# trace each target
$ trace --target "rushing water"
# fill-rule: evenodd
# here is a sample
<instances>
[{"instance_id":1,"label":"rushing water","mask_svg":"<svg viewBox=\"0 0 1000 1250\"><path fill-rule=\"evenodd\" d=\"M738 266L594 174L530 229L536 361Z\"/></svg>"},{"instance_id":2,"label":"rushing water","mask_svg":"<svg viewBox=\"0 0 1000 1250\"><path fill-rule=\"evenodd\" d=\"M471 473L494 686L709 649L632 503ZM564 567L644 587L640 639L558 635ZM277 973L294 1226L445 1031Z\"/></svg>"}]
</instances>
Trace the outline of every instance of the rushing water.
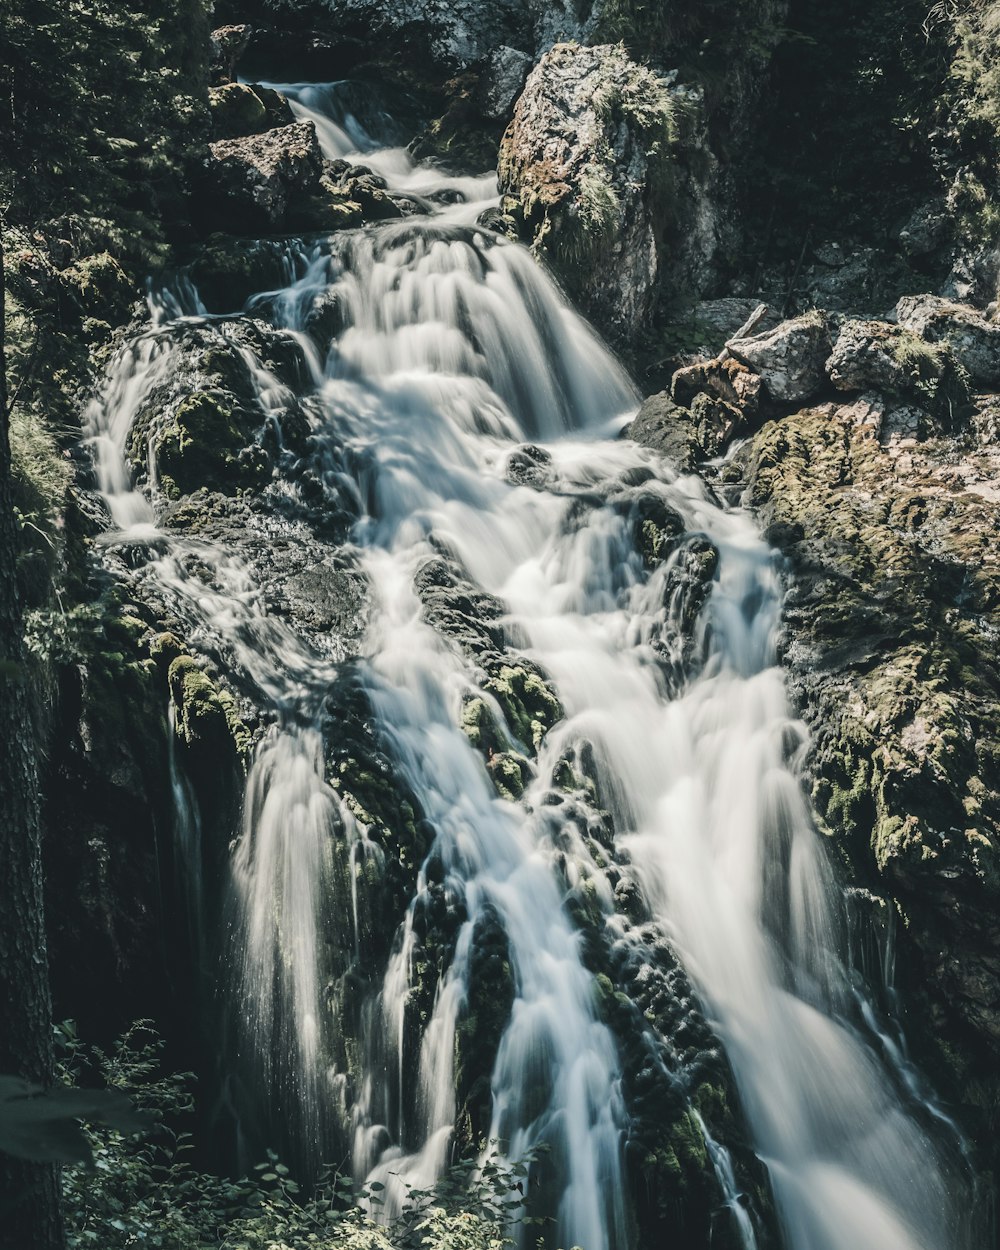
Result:
<instances>
[{"instance_id":1,"label":"rushing water","mask_svg":"<svg viewBox=\"0 0 1000 1250\"><path fill-rule=\"evenodd\" d=\"M513 1158L544 1143L553 1161L558 1243L596 1250L627 1245L621 1069L613 1036L598 1017L577 931L562 905L567 873L589 882L612 930L621 925L611 890L574 826L562 830L558 854L544 797L567 750L590 743L604 801L652 912L670 935L730 1059L757 1150L768 1168L788 1250L972 1250L948 1188L955 1178L927 1125L947 1139L952 1127L926 1098L910 1064L895 1060L843 959L840 899L810 818L798 772L804 733L791 716L774 650L782 600L774 559L746 515L721 507L704 484L617 435L637 403L629 379L525 251L475 227L475 218L496 192L492 177L455 179L413 164L402 149L379 150L334 87L284 86L298 115L315 119L327 157L352 156L425 204L426 216L338 236L312 250L292 248L294 279L252 303L300 344L312 371L310 455L321 478L352 495L359 513L350 538L375 602L359 672L385 751L434 830L434 857L466 915L415 1060L404 1070L404 1019L413 976L414 917L429 882L423 872L377 996L366 1006L366 1074L349 1105L355 1174L390 1184L431 1182L447 1163L455 1116L455 1036L468 995L471 935L482 918L499 919L508 943L516 996L492 1074L492 1136ZM109 542L147 545L149 574L193 639L245 675L275 717L253 760L233 862L232 984L248 1048L302 1135L323 1149L344 1076L327 1069L322 951L338 891L335 846L348 846L351 867L379 851L325 778L321 710L338 664L269 613L240 552L160 529L158 496L133 490L123 454L139 404L170 380L176 329L212 320L190 292L157 303L157 323L124 350L89 418L99 476L114 526ZM552 682L566 716L538 745L536 775L521 803L502 801L462 726L462 709L484 674L425 619L414 579L442 551L504 606L503 630ZM669 676L682 606L669 589L672 560L646 572L624 502L638 483L717 549L720 560L697 640L704 660L690 681ZM726 1151L704 1131L709 1158L742 1247L758 1244ZM263 419L279 421L289 395L244 348ZM333 297L341 328L318 345L306 332L311 309ZM539 475L528 485L510 478L510 454L528 442ZM184 837L197 827L185 797ZM532 754L510 729L510 748Z\"/></svg>"}]
</instances>

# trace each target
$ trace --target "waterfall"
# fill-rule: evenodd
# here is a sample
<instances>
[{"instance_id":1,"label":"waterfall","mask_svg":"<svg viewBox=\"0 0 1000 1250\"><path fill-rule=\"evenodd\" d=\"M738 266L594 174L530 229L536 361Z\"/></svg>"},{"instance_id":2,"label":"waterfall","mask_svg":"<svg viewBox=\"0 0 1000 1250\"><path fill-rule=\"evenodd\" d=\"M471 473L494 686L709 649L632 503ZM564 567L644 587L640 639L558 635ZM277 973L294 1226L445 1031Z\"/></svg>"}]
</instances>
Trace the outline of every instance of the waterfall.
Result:
<instances>
[{"instance_id":1,"label":"waterfall","mask_svg":"<svg viewBox=\"0 0 1000 1250\"><path fill-rule=\"evenodd\" d=\"M514 1158L544 1146L557 1244L609 1250L628 1245L622 1074L615 1038L596 1010L593 978L564 898L568 884L585 884L609 929L620 923L612 890L586 836L549 801L568 756L589 752L625 868L637 878L648 912L669 935L726 1051L790 1250L970 1250L951 1191L958 1187L943 1141L951 1128L884 1057L844 962L838 892L809 813L800 773L805 731L792 717L774 650L782 597L774 559L745 514L723 508L706 485L618 435L638 402L627 376L527 252L475 225L496 190L492 177L452 179L377 145L332 86L282 85L298 114L316 120L326 156L358 159L425 204L426 214L291 250L293 276L286 289L253 297L244 315L266 318L301 346L310 371L308 460L316 479L352 500L351 550L371 589L373 612L355 669L380 744L432 831L432 844L377 993L364 1006L362 1079L350 1096L330 1054L331 1012L324 999L323 952L350 915L348 947L359 943L358 864L374 853L364 822L331 784L324 758L323 703L341 662L271 612L241 551L162 527L154 463L146 493L133 487L123 455L138 406L169 379L176 336L193 324L230 336L240 314L212 317L192 294L158 301L154 325L121 350L106 388L89 410L89 431L112 524L108 543L145 545L149 578L196 644L240 674L274 721L255 749L232 865L231 995L265 1084L321 1156L338 1113L349 1118L355 1174L388 1185L389 1206L404 1199L401 1183L430 1184L447 1164L456 1114L456 1034L468 1003L475 926L500 925L508 952L514 996L491 1075L492 1137ZM506 667L554 713L516 723L490 664L437 628L420 589L428 570L444 564L498 606L492 642ZM635 508L638 498L678 518L681 532L718 560L688 672L677 658L691 606L676 589L677 555L649 571L636 545ZM461 923L414 1057L406 1040L416 926L434 885L461 910ZM726 1151L703 1127L709 1158L741 1246L758 1244ZM263 424L280 418L291 397L258 358L242 346ZM498 739L485 757L462 718L476 700ZM524 795L499 794L488 765L515 760ZM337 330L316 342L309 315L323 303L337 307ZM295 512L299 479L279 470L271 489Z\"/></svg>"}]
</instances>

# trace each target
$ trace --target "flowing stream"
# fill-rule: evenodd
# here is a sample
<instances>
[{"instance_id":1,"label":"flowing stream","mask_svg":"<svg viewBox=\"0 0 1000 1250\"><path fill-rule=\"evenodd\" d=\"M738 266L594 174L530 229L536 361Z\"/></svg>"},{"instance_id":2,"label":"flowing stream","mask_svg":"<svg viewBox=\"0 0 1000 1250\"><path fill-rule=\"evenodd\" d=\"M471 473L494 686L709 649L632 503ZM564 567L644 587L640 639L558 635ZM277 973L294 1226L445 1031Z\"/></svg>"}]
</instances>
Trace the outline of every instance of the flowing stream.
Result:
<instances>
[{"instance_id":1,"label":"flowing stream","mask_svg":"<svg viewBox=\"0 0 1000 1250\"><path fill-rule=\"evenodd\" d=\"M941 1146L951 1129L886 1063L843 958L842 904L808 811L798 770L806 742L790 712L774 649L782 598L774 558L747 515L721 506L707 487L618 435L638 402L627 376L527 253L474 224L496 193L492 177L455 179L413 164L402 149L380 150L332 86L283 85L298 115L315 120L326 156L356 159L425 205L425 215L289 248L291 282L248 306L298 342L309 364L310 453L319 477L351 495L359 512L350 540L375 604L359 670L381 742L433 829L435 863L466 915L413 1064L404 1072L404 1016L413 981L414 918L428 885L426 865L367 1019L366 1074L350 1104L354 1174L388 1184L390 1204L401 1201L400 1182L430 1184L447 1164L456 1114L455 1037L467 999L472 931L486 915L501 923L508 945L516 998L492 1068L492 1137L514 1158L544 1143L553 1161L557 1245L609 1250L628 1245L622 1077L615 1039L599 1017L578 931L562 904L567 882L587 882L611 932L626 925L586 838L545 804L561 762L586 743L616 835L653 915L669 935L727 1052L758 1153L767 1166L788 1250L971 1250L952 1196L954 1170ZM114 524L108 542L146 548L147 570L192 639L246 677L275 721L255 750L233 862L232 985L246 1039L267 1081L321 1151L343 1079L326 1064L322 946L328 933L336 840L350 846L352 867L379 851L325 776L321 708L341 656L320 651L269 611L240 552L162 528L158 493L133 489L124 454L136 411L153 390L169 383L177 327L211 322L224 335L234 318L211 318L190 291L156 302L153 326L124 348L89 418L99 479ZM503 607L503 634L554 690L565 715L535 743L519 740L474 662L428 621L415 584L422 567L443 554ZM629 502L639 487L719 553L711 593L698 623L689 673L680 661L683 601L670 589L681 549L649 572L638 550ZM534 760L522 801L502 799L463 726L463 709L476 697L494 713L507 751ZM758 1244L726 1151L706 1135L709 1157L744 1250ZM279 422L290 396L246 348L264 421ZM339 329L319 344L306 330L317 302L335 301ZM531 462L530 481L511 473L512 455ZM185 799L185 836L197 826Z\"/></svg>"}]
</instances>

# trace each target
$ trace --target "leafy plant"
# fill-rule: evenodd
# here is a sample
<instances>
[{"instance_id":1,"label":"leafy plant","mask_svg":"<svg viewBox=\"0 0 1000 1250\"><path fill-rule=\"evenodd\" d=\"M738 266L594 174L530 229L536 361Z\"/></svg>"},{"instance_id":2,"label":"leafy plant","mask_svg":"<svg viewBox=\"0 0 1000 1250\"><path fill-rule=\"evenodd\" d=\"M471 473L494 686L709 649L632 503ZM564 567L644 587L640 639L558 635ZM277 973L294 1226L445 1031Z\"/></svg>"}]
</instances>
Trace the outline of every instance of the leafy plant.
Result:
<instances>
[{"instance_id":1,"label":"leafy plant","mask_svg":"<svg viewBox=\"0 0 1000 1250\"><path fill-rule=\"evenodd\" d=\"M64 1170L64 1201L70 1249L128 1250L139 1245L155 1250L325 1250L502 1250L510 1244L513 1223L538 1224L522 1211L529 1160L511 1163L495 1155L459 1160L433 1188L408 1190L403 1212L394 1218L376 1218L383 1203L383 1185L375 1182L357 1191L351 1178L329 1171L310 1194L304 1196L287 1168L272 1151L248 1176L236 1180L201 1171L191 1162L192 1136L178 1127L193 1110L191 1073L161 1074L162 1042L148 1021L138 1021L108 1053L81 1044L71 1024L57 1030L63 1053L61 1069L67 1095L82 1095L79 1112L95 1093L77 1088L81 1079L100 1080L110 1092L128 1092L136 1111L147 1116L148 1132L138 1137L129 1123L85 1124L83 1130L93 1163L75 1162Z\"/></svg>"}]
</instances>

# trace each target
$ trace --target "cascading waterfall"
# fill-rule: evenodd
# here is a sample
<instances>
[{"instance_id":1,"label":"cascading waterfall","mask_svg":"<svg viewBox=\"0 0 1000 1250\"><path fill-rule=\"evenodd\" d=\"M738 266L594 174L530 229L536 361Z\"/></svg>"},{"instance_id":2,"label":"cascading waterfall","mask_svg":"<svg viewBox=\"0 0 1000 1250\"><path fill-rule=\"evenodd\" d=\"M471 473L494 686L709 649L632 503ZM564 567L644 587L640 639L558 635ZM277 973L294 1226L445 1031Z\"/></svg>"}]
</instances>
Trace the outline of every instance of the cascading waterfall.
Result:
<instances>
[{"instance_id":1,"label":"cascading waterfall","mask_svg":"<svg viewBox=\"0 0 1000 1250\"><path fill-rule=\"evenodd\" d=\"M557 849L543 797L567 751L589 742L621 847L627 850L652 912L669 933L726 1047L759 1154L767 1165L789 1250L972 1250L949 1192L952 1166L930 1136L933 1114L881 1059L843 959L837 894L797 775L805 740L790 713L774 649L782 598L773 559L746 516L722 508L704 485L617 435L637 401L628 379L525 251L474 227L493 180L449 178L413 164L402 150L379 151L332 87L284 86L297 113L316 122L327 157L352 155L425 204L429 215L334 237L297 261L295 281L250 303L300 343L312 372L310 458L320 478L355 501L352 542L376 604L358 672L383 746L434 830L434 861L465 916L420 1045L416 1073L402 1070L414 916L429 882L425 864L377 999L367 1004L368 1063L351 1108L355 1173L385 1182L431 1183L446 1164L455 1118L455 1033L467 998L471 933L487 914L505 930L516 995L492 1073L492 1136L514 1157L543 1145L549 1150L558 1243L596 1250L627 1245L619 1062L613 1036L597 1015L577 932L562 905L567 872L589 882L611 930L620 924L609 889L577 830L563 828ZM159 304L159 323L122 352L105 393L89 413L99 476L115 529L108 541L148 545L149 570L194 640L246 676L276 718L251 767L234 861L233 993L263 1072L320 1151L344 1075L327 1069L320 946L329 938L334 843L349 843L352 872L367 835L324 778L321 705L337 666L268 612L239 554L158 527L157 500L132 489L122 453L141 399L170 378L173 330L210 318L191 295ZM565 717L534 744L506 725L507 747L538 759L522 802L502 801L462 725L462 708L475 696L503 717L478 668L427 620L414 583L424 565L443 554L504 607L503 632L551 683ZM682 607L668 591L669 563L646 574L623 501L638 484L718 549L718 574L702 620L704 665L678 689L663 673ZM705 1133L710 1158L743 1247L757 1244L725 1151ZM264 420L279 421L287 396L259 361L249 358ZM307 332L309 313L322 301L336 305L338 331L318 347ZM510 455L527 444L539 475L522 485L508 473ZM292 480L273 485L295 500Z\"/></svg>"}]
</instances>

